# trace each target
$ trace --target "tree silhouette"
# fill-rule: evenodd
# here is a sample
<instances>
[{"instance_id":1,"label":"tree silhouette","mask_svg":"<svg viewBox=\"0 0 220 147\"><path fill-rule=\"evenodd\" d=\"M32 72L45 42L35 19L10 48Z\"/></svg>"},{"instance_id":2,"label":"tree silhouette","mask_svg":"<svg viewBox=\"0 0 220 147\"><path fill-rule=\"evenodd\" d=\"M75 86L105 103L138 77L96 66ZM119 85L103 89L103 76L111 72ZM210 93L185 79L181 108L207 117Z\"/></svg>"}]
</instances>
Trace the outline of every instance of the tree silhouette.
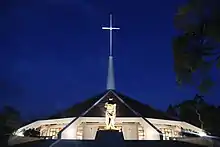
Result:
<instances>
[{"instance_id":1,"label":"tree silhouette","mask_svg":"<svg viewBox=\"0 0 220 147\"><path fill-rule=\"evenodd\" d=\"M178 113L176 109L173 105L170 104L168 107L167 112L168 114L174 117L178 117Z\"/></svg>"},{"instance_id":2,"label":"tree silhouette","mask_svg":"<svg viewBox=\"0 0 220 147\"><path fill-rule=\"evenodd\" d=\"M204 99L203 96L196 94L194 98L190 100L186 100L179 104L175 105L171 107L169 106L167 110L167 112L171 110L172 113L168 113L171 115L176 113L180 119L187 122L197 126L198 127L202 128L207 131L211 133L213 135L219 136L220 138L220 125L219 127L220 121L220 117L219 119L220 111L220 106L217 107L213 105L208 104ZM172 112L175 111L177 112Z\"/></svg>"},{"instance_id":3,"label":"tree silhouette","mask_svg":"<svg viewBox=\"0 0 220 147\"><path fill-rule=\"evenodd\" d=\"M31 137L39 137L40 135L40 131L37 130L33 128L29 129L24 131L24 136Z\"/></svg>"},{"instance_id":4,"label":"tree silhouette","mask_svg":"<svg viewBox=\"0 0 220 147\"><path fill-rule=\"evenodd\" d=\"M220 7L220 0L188 0L188 3L180 7L178 11L175 16L174 21L175 26L178 32L178 36L175 37L173 41L174 64L174 68L176 73L177 83L180 85L189 85L197 88L201 91L205 92L213 86L213 82L211 70L215 65L220 66L220 12L219 5Z\"/></svg>"},{"instance_id":5,"label":"tree silhouette","mask_svg":"<svg viewBox=\"0 0 220 147\"><path fill-rule=\"evenodd\" d=\"M14 130L18 129L22 123L21 116L20 118L20 113L15 109L14 108L9 106L5 106L1 112L0 113L0 135L2 136L11 134Z\"/></svg>"}]
</instances>

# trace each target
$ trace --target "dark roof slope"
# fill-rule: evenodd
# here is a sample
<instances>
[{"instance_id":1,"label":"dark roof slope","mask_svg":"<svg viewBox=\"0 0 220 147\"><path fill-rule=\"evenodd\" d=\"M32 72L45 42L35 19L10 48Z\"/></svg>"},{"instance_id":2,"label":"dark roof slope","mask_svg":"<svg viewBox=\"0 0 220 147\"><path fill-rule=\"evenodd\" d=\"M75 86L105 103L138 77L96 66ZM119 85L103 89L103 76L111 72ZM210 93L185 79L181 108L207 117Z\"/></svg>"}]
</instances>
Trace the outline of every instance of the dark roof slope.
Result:
<instances>
[{"instance_id":1,"label":"dark roof slope","mask_svg":"<svg viewBox=\"0 0 220 147\"><path fill-rule=\"evenodd\" d=\"M90 111L84 116L89 117L104 117L105 115L105 110L104 106L106 102L107 102L109 98L113 98L113 102L116 103L116 116L121 117L137 117L137 115L136 115L125 105L118 99L114 92L110 91L108 92L107 92L104 98Z\"/></svg>"},{"instance_id":2,"label":"dark roof slope","mask_svg":"<svg viewBox=\"0 0 220 147\"><path fill-rule=\"evenodd\" d=\"M140 114L144 117L161 119L174 120L178 120L178 119L170 117L167 113L157 110L156 110L145 104L141 103L118 92L114 91L104 91L106 92L100 94L85 101L81 103L77 104L70 108L62 112L51 117L52 118L53 118L74 117L79 116L88 109L92 106L100 99L103 97L103 99L95 106L84 116L89 117L104 117L105 113L104 105L107 101L109 97L113 98L113 99L117 106L116 116L121 117L140 117L135 114L124 104L117 98L117 96L119 97L128 105L134 110Z\"/></svg>"},{"instance_id":3,"label":"dark roof slope","mask_svg":"<svg viewBox=\"0 0 220 147\"><path fill-rule=\"evenodd\" d=\"M126 103L137 112L141 114L143 116L149 118L165 119L170 120L180 120L177 118L175 118L164 112L160 110L157 110L153 108L146 104L144 104L140 102L125 95L118 92L116 92L119 97L125 101L125 103Z\"/></svg>"},{"instance_id":4,"label":"dark roof slope","mask_svg":"<svg viewBox=\"0 0 220 147\"><path fill-rule=\"evenodd\" d=\"M74 105L71 107L65 110L50 117L50 119L61 118L68 117L72 117L79 116L85 111L89 108L105 94L107 92L103 92L105 93L102 93L93 97L90 98L84 101Z\"/></svg>"}]
</instances>

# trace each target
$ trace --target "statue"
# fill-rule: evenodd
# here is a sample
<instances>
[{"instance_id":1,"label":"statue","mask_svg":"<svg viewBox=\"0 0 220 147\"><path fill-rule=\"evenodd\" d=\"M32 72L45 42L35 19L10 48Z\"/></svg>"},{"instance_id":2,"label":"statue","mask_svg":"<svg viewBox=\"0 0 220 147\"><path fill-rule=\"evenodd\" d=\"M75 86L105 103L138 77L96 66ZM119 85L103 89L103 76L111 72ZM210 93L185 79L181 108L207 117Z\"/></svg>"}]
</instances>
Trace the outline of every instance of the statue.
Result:
<instances>
[{"instance_id":1,"label":"statue","mask_svg":"<svg viewBox=\"0 0 220 147\"><path fill-rule=\"evenodd\" d=\"M105 112L106 122L106 129L108 130L112 130L116 129L115 126L116 109L116 105L117 104L113 103L113 99L111 98L109 98L109 101L105 103L106 113Z\"/></svg>"}]
</instances>

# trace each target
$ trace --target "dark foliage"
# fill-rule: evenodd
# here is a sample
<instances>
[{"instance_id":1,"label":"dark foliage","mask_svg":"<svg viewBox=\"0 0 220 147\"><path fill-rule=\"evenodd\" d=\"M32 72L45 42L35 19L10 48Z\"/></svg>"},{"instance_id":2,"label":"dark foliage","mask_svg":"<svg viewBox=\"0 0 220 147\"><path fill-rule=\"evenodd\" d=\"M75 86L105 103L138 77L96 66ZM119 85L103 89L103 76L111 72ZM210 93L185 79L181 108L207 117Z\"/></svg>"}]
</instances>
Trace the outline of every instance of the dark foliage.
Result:
<instances>
[{"instance_id":1,"label":"dark foliage","mask_svg":"<svg viewBox=\"0 0 220 147\"><path fill-rule=\"evenodd\" d=\"M220 0L189 0L186 4L181 6L175 16L174 21L175 26L179 34L174 38L173 43L174 63L174 67L176 74L177 81L179 85L189 85L198 88L200 91L205 92L209 90L214 84L212 79L217 76L211 72L213 68L220 65L220 10L219 8L220 4Z\"/></svg>"},{"instance_id":2,"label":"dark foliage","mask_svg":"<svg viewBox=\"0 0 220 147\"><path fill-rule=\"evenodd\" d=\"M9 106L5 106L1 112L0 113L0 136L5 136L6 134L6 136L10 134L15 130L21 126L22 121L20 117L20 113L15 109L14 108Z\"/></svg>"},{"instance_id":3,"label":"dark foliage","mask_svg":"<svg viewBox=\"0 0 220 147\"><path fill-rule=\"evenodd\" d=\"M31 137L40 137L40 131L39 131L36 129L32 128L32 129L25 130L24 132L24 136Z\"/></svg>"},{"instance_id":4,"label":"dark foliage","mask_svg":"<svg viewBox=\"0 0 220 147\"><path fill-rule=\"evenodd\" d=\"M172 115L172 114L176 115L177 114L180 119L190 123L204 129L209 132L213 135L220 136L220 125L219 127L220 121L220 107L217 107L209 104L204 101L203 97L196 95L192 100L188 100L184 101L181 103L171 107L168 107L168 110L166 111L173 112L169 114Z\"/></svg>"}]
</instances>

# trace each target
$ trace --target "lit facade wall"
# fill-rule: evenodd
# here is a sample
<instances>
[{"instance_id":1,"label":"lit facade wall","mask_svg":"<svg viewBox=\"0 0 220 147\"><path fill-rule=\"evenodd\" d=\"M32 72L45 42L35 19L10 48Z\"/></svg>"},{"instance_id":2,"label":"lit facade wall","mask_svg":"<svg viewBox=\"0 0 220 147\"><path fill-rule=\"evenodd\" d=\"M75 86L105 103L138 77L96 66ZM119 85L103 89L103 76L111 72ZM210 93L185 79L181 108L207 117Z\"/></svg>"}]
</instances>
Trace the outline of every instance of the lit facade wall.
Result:
<instances>
[{"instance_id":1,"label":"lit facade wall","mask_svg":"<svg viewBox=\"0 0 220 147\"><path fill-rule=\"evenodd\" d=\"M144 128L144 140L160 140L160 134L149 124L143 119L142 120L142 117L140 121Z\"/></svg>"},{"instance_id":2,"label":"lit facade wall","mask_svg":"<svg viewBox=\"0 0 220 147\"><path fill-rule=\"evenodd\" d=\"M138 138L138 123L122 123L122 129L123 135L125 140L138 140L139 136Z\"/></svg>"},{"instance_id":3,"label":"lit facade wall","mask_svg":"<svg viewBox=\"0 0 220 147\"><path fill-rule=\"evenodd\" d=\"M82 139L89 140L94 140L97 132L98 131L98 127L100 126L96 125L88 125L84 124L83 129Z\"/></svg>"},{"instance_id":4,"label":"lit facade wall","mask_svg":"<svg viewBox=\"0 0 220 147\"><path fill-rule=\"evenodd\" d=\"M57 134L62 128L66 127L61 133L61 139L95 139L95 136L98 129L104 128L105 124L105 117L82 117L78 119L73 123L69 124L69 123L76 118L72 118L56 119L46 120L42 120L34 122L18 129L14 134L18 136L23 136L23 131L28 129L35 128L41 128L41 136L52 136L52 138L57 138ZM120 127L122 131L125 140L159 140L160 136L158 132L142 118L134 117L116 117L116 126ZM177 121L165 120L161 119L145 118L149 121L164 134L164 139L169 139L169 137L179 137L178 132L182 131L178 128L180 128L191 130L200 133L204 132L203 130L190 124L185 122Z\"/></svg>"},{"instance_id":5,"label":"lit facade wall","mask_svg":"<svg viewBox=\"0 0 220 147\"><path fill-rule=\"evenodd\" d=\"M51 127L53 124L54 126L52 127L56 128L61 128L65 126L71 122L71 120L75 119L74 118L74 117L72 118L68 118L58 119L42 120L36 121L27 125L24 126L20 128L16 131L15 130L14 135L21 136L23 136L23 132L26 130L35 128L34 129L41 127L43 132L44 131L45 131L46 128L48 130L45 132L48 132L44 135L42 136L48 136L49 134L48 135L49 127Z\"/></svg>"},{"instance_id":6,"label":"lit facade wall","mask_svg":"<svg viewBox=\"0 0 220 147\"><path fill-rule=\"evenodd\" d=\"M68 124L68 126L63 129L60 133L61 133L61 139L78 139L76 138L77 130L77 125L80 124L81 120L81 118L78 118L78 119L70 124Z\"/></svg>"},{"instance_id":7,"label":"lit facade wall","mask_svg":"<svg viewBox=\"0 0 220 147\"><path fill-rule=\"evenodd\" d=\"M184 130L188 130L189 134L191 131L191 133L196 134L200 136L202 133L204 136L204 130L202 130L202 129L190 124L186 122L180 121L167 120L161 119L157 119L149 118L147 119L165 134L164 139L168 139L170 137L183 137L180 134L180 132Z\"/></svg>"}]
</instances>

